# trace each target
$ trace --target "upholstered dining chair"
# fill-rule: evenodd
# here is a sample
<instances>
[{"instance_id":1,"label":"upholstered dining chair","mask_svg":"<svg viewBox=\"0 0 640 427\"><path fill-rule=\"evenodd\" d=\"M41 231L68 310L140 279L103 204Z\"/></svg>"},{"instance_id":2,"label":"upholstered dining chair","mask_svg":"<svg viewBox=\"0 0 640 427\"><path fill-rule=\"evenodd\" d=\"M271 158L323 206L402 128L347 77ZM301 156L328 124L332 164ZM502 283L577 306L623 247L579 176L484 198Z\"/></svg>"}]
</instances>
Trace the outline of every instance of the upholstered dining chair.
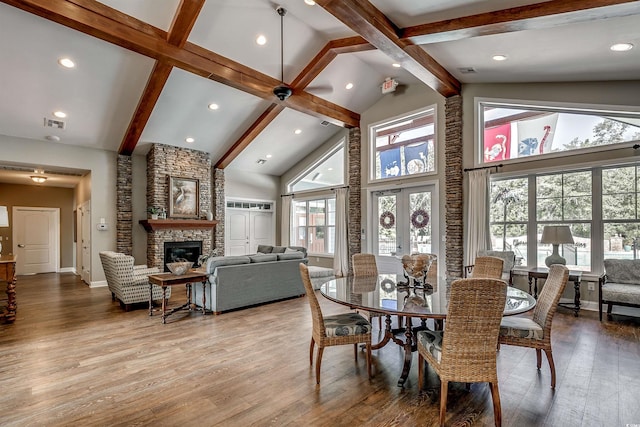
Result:
<instances>
[{"instance_id":1,"label":"upholstered dining chair","mask_svg":"<svg viewBox=\"0 0 640 427\"><path fill-rule=\"evenodd\" d=\"M503 266L504 262L502 258L490 256L477 256L470 270L470 274L466 274L468 278L490 278L501 279L502 277Z\"/></svg>"},{"instance_id":2,"label":"upholstered dining chair","mask_svg":"<svg viewBox=\"0 0 640 427\"><path fill-rule=\"evenodd\" d=\"M556 264L550 267L549 273L534 309L532 318L516 316L503 317L501 324L499 342L501 344L512 345L532 348L536 349L537 361L537 370L541 369L541 351L545 352L551 370L551 387L555 389L556 379L555 367L552 355L551 334L552 321L560 298L563 292L568 279L569 272L568 268L562 265Z\"/></svg>"},{"instance_id":3,"label":"upholstered dining chair","mask_svg":"<svg viewBox=\"0 0 640 427\"><path fill-rule=\"evenodd\" d=\"M418 385L422 388L424 375L424 361L426 360L440 378L441 384L440 409L440 425L445 426L448 383L452 381L466 383L489 382L493 402L495 425L501 426L501 408L496 364L498 337L502 317L506 301L506 282L498 279L480 278L457 279L452 284L446 320L446 327L444 331L421 331L417 332L418 366Z\"/></svg>"},{"instance_id":4,"label":"upholstered dining chair","mask_svg":"<svg viewBox=\"0 0 640 427\"><path fill-rule=\"evenodd\" d=\"M352 259L353 273L354 277L377 277L378 272L375 255L367 253L352 254ZM373 317L378 317L379 329L382 329L382 320L383 314L374 312L367 312L370 323Z\"/></svg>"},{"instance_id":5,"label":"upholstered dining chair","mask_svg":"<svg viewBox=\"0 0 640 427\"><path fill-rule=\"evenodd\" d=\"M372 375L371 366L371 323L358 313L350 312L327 316L323 315L309 276L308 268L304 263L300 263L300 272L310 306L312 317L312 335L310 345L310 365L313 366L313 353L315 345L318 345L316 360L316 383L320 384L321 365L324 348L331 346L353 344L356 362L358 353L357 344L362 343L366 345L367 372L370 379Z\"/></svg>"}]
</instances>

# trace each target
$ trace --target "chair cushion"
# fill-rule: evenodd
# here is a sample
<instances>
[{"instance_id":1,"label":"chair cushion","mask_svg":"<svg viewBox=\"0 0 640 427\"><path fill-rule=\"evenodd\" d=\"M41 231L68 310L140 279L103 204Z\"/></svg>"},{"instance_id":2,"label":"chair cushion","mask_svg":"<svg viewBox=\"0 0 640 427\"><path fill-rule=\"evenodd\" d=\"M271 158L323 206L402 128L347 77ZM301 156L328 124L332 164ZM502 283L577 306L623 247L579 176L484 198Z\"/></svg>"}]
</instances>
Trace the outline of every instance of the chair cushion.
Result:
<instances>
[{"instance_id":1,"label":"chair cushion","mask_svg":"<svg viewBox=\"0 0 640 427\"><path fill-rule=\"evenodd\" d=\"M518 338L526 338L540 340L544 338L544 329L530 318L512 316L510 317L504 317L501 322L499 336L508 336Z\"/></svg>"},{"instance_id":2,"label":"chair cushion","mask_svg":"<svg viewBox=\"0 0 640 427\"><path fill-rule=\"evenodd\" d=\"M616 283L605 283L602 287L602 296L603 300L640 305L640 284Z\"/></svg>"},{"instance_id":3,"label":"chair cushion","mask_svg":"<svg viewBox=\"0 0 640 427\"><path fill-rule=\"evenodd\" d=\"M273 261L277 261L277 254L257 254L253 255L249 255L249 256L251 263L268 262Z\"/></svg>"},{"instance_id":4,"label":"chair cushion","mask_svg":"<svg viewBox=\"0 0 640 427\"><path fill-rule=\"evenodd\" d=\"M303 259L305 255L301 252L297 251L291 251L293 252L285 253L278 253L274 255L278 255L277 256L278 261L279 260Z\"/></svg>"},{"instance_id":5,"label":"chair cushion","mask_svg":"<svg viewBox=\"0 0 640 427\"><path fill-rule=\"evenodd\" d=\"M327 337L337 337L353 335L361 335L370 333L371 329L371 325L364 317L357 313L341 313L343 314L332 315L324 317L324 321Z\"/></svg>"},{"instance_id":6,"label":"chair cushion","mask_svg":"<svg viewBox=\"0 0 640 427\"><path fill-rule=\"evenodd\" d=\"M438 331L425 330L417 332L417 337L418 345L426 349L437 361L441 362L442 351L442 347L443 331Z\"/></svg>"},{"instance_id":7,"label":"chair cushion","mask_svg":"<svg viewBox=\"0 0 640 427\"><path fill-rule=\"evenodd\" d=\"M316 266L308 266L308 269L310 278L312 278L329 277L334 276L334 270L331 268Z\"/></svg>"}]
</instances>

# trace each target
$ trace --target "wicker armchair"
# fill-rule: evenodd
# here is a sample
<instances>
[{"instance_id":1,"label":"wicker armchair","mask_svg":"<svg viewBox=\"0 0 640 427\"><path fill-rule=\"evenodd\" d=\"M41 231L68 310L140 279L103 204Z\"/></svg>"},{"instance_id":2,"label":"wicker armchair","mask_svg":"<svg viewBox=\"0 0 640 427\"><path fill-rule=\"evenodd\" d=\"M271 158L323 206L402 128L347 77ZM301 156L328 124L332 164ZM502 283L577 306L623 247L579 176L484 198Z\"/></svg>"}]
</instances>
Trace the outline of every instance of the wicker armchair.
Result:
<instances>
[{"instance_id":1,"label":"wicker armchair","mask_svg":"<svg viewBox=\"0 0 640 427\"><path fill-rule=\"evenodd\" d=\"M120 253L109 251L104 251L99 254L109 289L111 292L113 302L117 299L126 311L130 310L132 304L149 301L149 287L148 274L161 273L159 269L154 267L150 268L145 265L138 265L134 266L134 257ZM153 301L162 301L162 289L154 284L153 289ZM170 287L167 291L167 298L170 298Z\"/></svg>"},{"instance_id":2,"label":"wicker armchair","mask_svg":"<svg viewBox=\"0 0 640 427\"><path fill-rule=\"evenodd\" d=\"M376 277L378 273L375 255L367 253L352 254L353 273L354 277ZM382 320L383 314L375 312L366 312L370 323L373 317L378 317L379 329L382 329Z\"/></svg>"},{"instance_id":3,"label":"wicker armchair","mask_svg":"<svg viewBox=\"0 0 640 427\"><path fill-rule=\"evenodd\" d=\"M476 278L489 278L500 279L502 278L502 274L504 262L502 258L490 256L479 256L475 258L475 262L473 265L465 267L465 277Z\"/></svg>"},{"instance_id":4,"label":"wicker armchair","mask_svg":"<svg viewBox=\"0 0 640 427\"><path fill-rule=\"evenodd\" d=\"M552 355L551 336L551 325L560 297L563 292L568 279L569 271L564 265L551 265L547 279L539 296L532 318L515 316L504 318L501 323L499 343L532 348L536 348L537 360L537 370L541 369L541 352L543 349L547 357L551 372L551 387L555 388L556 379L555 368Z\"/></svg>"},{"instance_id":5,"label":"wicker armchair","mask_svg":"<svg viewBox=\"0 0 640 427\"><path fill-rule=\"evenodd\" d=\"M316 359L316 383L320 385L320 375L323 352L325 347L349 344L353 344L356 362L358 352L357 343L364 343L366 347L367 371L371 378L371 324L358 313L351 312L328 316L323 315L309 276L308 268L304 263L300 263L300 272L310 306L313 326L310 347L310 364L313 365L313 351L316 343L318 347Z\"/></svg>"},{"instance_id":6,"label":"wicker armchair","mask_svg":"<svg viewBox=\"0 0 640 427\"><path fill-rule=\"evenodd\" d=\"M418 370L418 383L421 388L423 384L425 359L438 375L441 382L440 411L440 425L445 426L448 383L452 381L466 383L489 382L493 401L495 425L501 426L501 409L496 362L497 354L498 334L506 300L506 282L498 279L479 278L458 279L452 283L445 331L419 331L417 335L419 359Z\"/></svg>"},{"instance_id":7,"label":"wicker armchair","mask_svg":"<svg viewBox=\"0 0 640 427\"><path fill-rule=\"evenodd\" d=\"M478 257L483 257L487 256L500 258L503 259L502 277L501 278L507 282L511 286L513 286L513 269L515 265L516 258L515 257L515 253L512 251L484 250L480 250L477 254ZM464 271L465 277L471 277L471 273L475 265L469 265L464 267Z\"/></svg>"}]
</instances>

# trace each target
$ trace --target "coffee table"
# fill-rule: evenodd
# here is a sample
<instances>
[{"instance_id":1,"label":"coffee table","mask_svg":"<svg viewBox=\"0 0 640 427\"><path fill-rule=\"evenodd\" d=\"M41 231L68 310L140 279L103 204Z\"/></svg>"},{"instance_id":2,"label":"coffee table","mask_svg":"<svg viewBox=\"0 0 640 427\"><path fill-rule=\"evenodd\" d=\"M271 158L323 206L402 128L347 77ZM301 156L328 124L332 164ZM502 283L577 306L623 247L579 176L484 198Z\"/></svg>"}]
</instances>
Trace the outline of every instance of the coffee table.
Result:
<instances>
[{"instance_id":1,"label":"coffee table","mask_svg":"<svg viewBox=\"0 0 640 427\"><path fill-rule=\"evenodd\" d=\"M153 306L152 289L153 285L159 285L162 289L162 323L166 325L166 317L180 310L187 309L190 311L192 310L191 291L191 284L199 282L202 283L203 291L202 313L206 314L205 304L206 298L205 286L207 279L206 273L195 270L192 270L187 273L182 275L175 275L172 273L166 273L152 274L148 276L149 284L149 316L153 316ZM187 302L180 306L173 308L167 312L167 304L166 291L167 287L176 285L186 285L187 297Z\"/></svg>"}]
</instances>

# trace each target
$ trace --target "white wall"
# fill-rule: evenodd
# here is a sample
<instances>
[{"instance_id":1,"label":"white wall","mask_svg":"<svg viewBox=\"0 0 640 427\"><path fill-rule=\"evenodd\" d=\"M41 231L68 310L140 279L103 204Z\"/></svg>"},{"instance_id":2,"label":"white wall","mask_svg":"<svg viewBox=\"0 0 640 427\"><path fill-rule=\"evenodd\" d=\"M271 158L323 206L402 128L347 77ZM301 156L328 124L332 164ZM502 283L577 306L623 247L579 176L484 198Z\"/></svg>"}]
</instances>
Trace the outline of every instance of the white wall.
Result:
<instances>
[{"instance_id":1,"label":"white wall","mask_svg":"<svg viewBox=\"0 0 640 427\"><path fill-rule=\"evenodd\" d=\"M54 166L91 170L90 185L85 185L82 191L78 193L78 203L82 203L82 197L86 197L88 189L91 195L92 226L91 277L91 282L104 281L105 277L99 258L99 251L116 249L116 153L93 149L48 142L37 141L0 135L0 150L3 160L9 162L38 164L45 168L49 166ZM97 232L96 227L101 217L105 218L109 227L108 231Z\"/></svg>"}]
</instances>

